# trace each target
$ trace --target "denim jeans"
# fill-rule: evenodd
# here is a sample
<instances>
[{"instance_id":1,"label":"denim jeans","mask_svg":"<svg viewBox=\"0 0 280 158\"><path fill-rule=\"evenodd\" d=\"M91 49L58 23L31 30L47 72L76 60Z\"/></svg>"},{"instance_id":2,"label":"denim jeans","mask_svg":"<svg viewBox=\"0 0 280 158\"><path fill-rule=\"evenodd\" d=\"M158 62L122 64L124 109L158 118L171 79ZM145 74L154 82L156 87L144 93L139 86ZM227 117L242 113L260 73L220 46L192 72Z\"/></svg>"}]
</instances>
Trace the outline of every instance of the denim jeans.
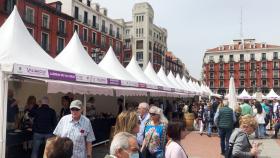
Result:
<instances>
[{"instance_id":1,"label":"denim jeans","mask_svg":"<svg viewBox=\"0 0 280 158\"><path fill-rule=\"evenodd\" d=\"M265 124L259 124L258 127L258 137L263 138L265 137Z\"/></svg>"},{"instance_id":2,"label":"denim jeans","mask_svg":"<svg viewBox=\"0 0 280 158\"><path fill-rule=\"evenodd\" d=\"M209 123L208 121L207 125L208 123L207 127L208 133L206 134L211 135L212 133L212 123Z\"/></svg>"},{"instance_id":3,"label":"denim jeans","mask_svg":"<svg viewBox=\"0 0 280 158\"><path fill-rule=\"evenodd\" d=\"M39 157L38 153L39 155L40 146L44 143L45 143L47 139L53 136L53 134L48 134L34 133L33 136L33 147L32 151L31 158L37 158Z\"/></svg>"},{"instance_id":4,"label":"denim jeans","mask_svg":"<svg viewBox=\"0 0 280 158\"><path fill-rule=\"evenodd\" d=\"M278 133L280 128L280 123L276 123L274 127L275 131L275 132L276 137Z\"/></svg>"},{"instance_id":5,"label":"denim jeans","mask_svg":"<svg viewBox=\"0 0 280 158\"><path fill-rule=\"evenodd\" d=\"M220 142L221 150L222 153L226 153L227 149L228 151L229 141L230 137L232 133L232 129L220 128L219 129Z\"/></svg>"}]
</instances>

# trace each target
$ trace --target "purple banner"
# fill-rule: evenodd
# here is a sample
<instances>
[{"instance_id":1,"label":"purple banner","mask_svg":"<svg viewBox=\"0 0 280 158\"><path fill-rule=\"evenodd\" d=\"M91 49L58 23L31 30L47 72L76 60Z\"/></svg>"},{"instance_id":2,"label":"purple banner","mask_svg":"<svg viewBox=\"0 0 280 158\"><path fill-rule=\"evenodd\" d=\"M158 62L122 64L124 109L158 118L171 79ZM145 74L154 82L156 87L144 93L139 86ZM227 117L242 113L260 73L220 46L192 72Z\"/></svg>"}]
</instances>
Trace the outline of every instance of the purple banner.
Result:
<instances>
[{"instance_id":1,"label":"purple banner","mask_svg":"<svg viewBox=\"0 0 280 158\"><path fill-rule=\"evenodd\" d=\"M108 82L106 82L110 85L116 85L120 86L121 84L121 80L113 79L107 79Z\"/></svg>"},{"instance_id":2,"label":"purple banner","mask_svg":"<svg viewBox=\"0 0 280 158\"><path fill-rule=\"evenodd\" d=\"M72 73L61 72L52 70L48 70L50 80L51 79L61 80L68 81L76 81L76 75Z\"/></svg>"}]
</instances>

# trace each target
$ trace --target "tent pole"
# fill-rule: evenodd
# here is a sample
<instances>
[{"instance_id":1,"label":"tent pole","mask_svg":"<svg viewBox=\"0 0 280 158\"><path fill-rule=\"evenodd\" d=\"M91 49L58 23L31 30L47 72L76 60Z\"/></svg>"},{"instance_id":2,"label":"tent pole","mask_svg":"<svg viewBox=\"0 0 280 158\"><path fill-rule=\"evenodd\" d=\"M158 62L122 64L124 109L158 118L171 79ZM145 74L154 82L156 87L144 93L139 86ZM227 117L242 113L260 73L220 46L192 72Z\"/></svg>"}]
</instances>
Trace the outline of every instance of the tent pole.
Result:
<instances>
[{"instance_id":1,"label":"tent pole","mask_svg":"<svg viewBox=\"0 0 280 158\"><path fill-rule=\"evenodd\" d=\"M1 92L0 99L0 129L1 127L0 134L0 158L5 158L6 138L6 132L7 110L7 100L8 82L8 78L6 73L2 71L0 71L0 94Z\"/></svg>"},{"instance_id":2,"label":"tent pole","mask_svg":"<svg viewBox=\"0 0 280 158\"><path fill-rule=\"evenodd\" d=\"M126 103L126 96L124 95L123 108L123 109L127 110L125 105Z\"/></svg>"},{"instance_id":3,"label":"tent pole","mask_svg":"<svg viewBox=\"0 0 280 158\"><path fill-rule=\"evenodd\" d=\"M83 109L84 113L83 111L84 116L86 116L86 107L87 103L86 98L86 94L83 94L83 102L84 106Z\"/></svg>"}]
</instances>

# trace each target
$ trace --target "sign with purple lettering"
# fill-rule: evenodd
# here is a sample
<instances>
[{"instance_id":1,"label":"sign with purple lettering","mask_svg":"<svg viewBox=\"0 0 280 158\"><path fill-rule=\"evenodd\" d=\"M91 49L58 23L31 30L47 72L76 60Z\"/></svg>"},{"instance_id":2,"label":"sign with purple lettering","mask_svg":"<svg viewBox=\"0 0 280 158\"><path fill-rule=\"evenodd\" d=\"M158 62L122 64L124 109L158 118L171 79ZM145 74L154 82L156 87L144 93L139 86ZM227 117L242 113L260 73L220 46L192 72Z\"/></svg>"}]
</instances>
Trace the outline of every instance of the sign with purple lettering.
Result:
<instances>
[{"instance_id":1,"label":"sign with purple lettering","mask_svg":"<svg viewBox=\"0 0 280 158\"><path fill-rule=\"evenodd\" d=\"M112 85L119 85L117 86L121 85L121 80L114 79L110 79L110 78L106 80L108 81L107 84Z\"/></svg>"},{"instance_id":2,"label":"sign with purple lettering","mask_svg":"<svg viewBox=\"0 0 280 158\"><path fill-rule=\"evenodd\" d=\"M68 81L76 81L76 75L72 73L61 72L52 70L48 70L50 80L51 79L61 80Z\"/></svg>"},{"instance_id":3,"label":"sign with purple lettering","mask_svg":"<svg viewBox=\"0 0 280 158\"><path fill-rule=\"evenodd\" d=\"M107 84L108 83L107 78L102 77L92 76L91 81L93 83L103 84Z\"/></svg>"}]
</instances>

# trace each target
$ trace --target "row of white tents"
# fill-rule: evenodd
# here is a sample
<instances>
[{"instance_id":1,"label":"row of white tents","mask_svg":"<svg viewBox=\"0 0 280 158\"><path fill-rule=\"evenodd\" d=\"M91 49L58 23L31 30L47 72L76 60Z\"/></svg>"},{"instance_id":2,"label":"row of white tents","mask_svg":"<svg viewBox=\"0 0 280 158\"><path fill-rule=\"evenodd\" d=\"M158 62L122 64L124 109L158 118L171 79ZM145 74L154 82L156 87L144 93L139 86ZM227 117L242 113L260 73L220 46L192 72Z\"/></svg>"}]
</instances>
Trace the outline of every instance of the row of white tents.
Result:
<instances>
[{"instance_id":1,"label":"row of white tents","mask_svg":"<svg viewBox=\"0 0 280 158\"><path fill-rule=\"evenodd\" d=\"M84 49L76 32L70 41L61 53L54 59L47 54L38 44L29 33L20 17L16 7L0 29L0 92L0 129L0 158L5 157L6 128L7 106L7 101L8 81L13 78L18 77L26 79L43 81L47 83L47 93L70 92L84 94L94 94L116 96L145 96L180 97L192 97L196 95L207 97L207 96L214 95L209 88L203 84L199 85L198 83L191 80L187 81L185 77L181 78L178 73L175 77L171 71L167 76L161 66L158 73L155 72L151 63L149 63L143 72L133 56L130 62L125 69L118 60L112 48L109 49L101 62L97 65Z\"/></svg>"},{"instance_id":2,"label":"row of white tents","mask_svg":"<svg viewBox=\"0 0 280 158\"><path fill-rule=\"evenodd\" d=\"M258 98L257 93L255 93L252 95L249 94L246 90L245 88L237 97L237 99L241 99L245 100L256 99ZM266 95L265 95L261 93L260 95L260 99L265 99L272 100L276 99L279 100L280 98L280 96L276 93L275 92L272 88L269 93ZM225 97L225 98L229 98L229 94L228 93Z\"/></svg>"}]
</instances>

